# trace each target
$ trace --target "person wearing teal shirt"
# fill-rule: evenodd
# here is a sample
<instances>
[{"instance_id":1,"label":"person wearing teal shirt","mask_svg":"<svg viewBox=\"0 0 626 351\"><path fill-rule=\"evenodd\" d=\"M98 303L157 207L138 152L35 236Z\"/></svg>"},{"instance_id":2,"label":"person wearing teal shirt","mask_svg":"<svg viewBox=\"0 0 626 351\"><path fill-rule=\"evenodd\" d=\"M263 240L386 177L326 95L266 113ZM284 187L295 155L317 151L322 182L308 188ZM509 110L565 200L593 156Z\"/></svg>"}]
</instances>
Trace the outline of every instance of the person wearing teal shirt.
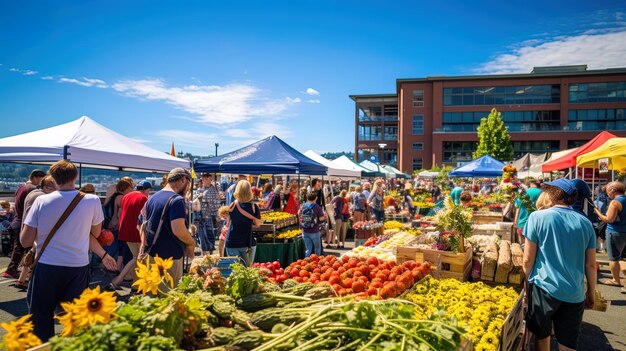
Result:
<instances>
[{"instance_id":1,"label":"person wearing teal shirt","mask_svg":"<svg viewBox=\"0 0 626 351\"><path fill-rule=\"evenodd\" d=\"M520 243L524 244L524 237L522 234L528 218L530 213L523 205L521 200L518 196L515 200L515 205L517 209L514 222L516 223L517 232ZM525 191L534 205L542 191L539 187L538 181L532 180L528 184L529 188Z\"/></svg>"},{"instance_id":2,"label":"person wearing teal shirt","mask_svg":"<svg viewBox=\"0 0 626 351\"><path fill-rule=\"evenodd\" d=\"M463 191L463 188L457 184L452 190L451 189L450 195L453 200L454 204L459 205L460 203L460 196Z\"/></svg>"},{"instance_id":3,"label":"person wearing teal shirt","mask_svg":"<svg viewBox=\"0 0 626 351\"><path fill-rule=\"evenodd\" d=\"M526 239L523 270L528 279L526 293L528 301L528 311L525 317L528 329L537 336L536 349L540 351L550 350L550 336L554 325L554 332L560 350L573 350L577 348L584 308L590 308L594 305L597 280L595 245L596 247L595 232L590 221L570 207L576 200L576 189L570 180L561 179L545 183L544 191L548 195L554 206L548 209L536 211L530 214L523 232ZM584 280L586 276L587 282L586 292Z\"/></svg>"}]
</instances>

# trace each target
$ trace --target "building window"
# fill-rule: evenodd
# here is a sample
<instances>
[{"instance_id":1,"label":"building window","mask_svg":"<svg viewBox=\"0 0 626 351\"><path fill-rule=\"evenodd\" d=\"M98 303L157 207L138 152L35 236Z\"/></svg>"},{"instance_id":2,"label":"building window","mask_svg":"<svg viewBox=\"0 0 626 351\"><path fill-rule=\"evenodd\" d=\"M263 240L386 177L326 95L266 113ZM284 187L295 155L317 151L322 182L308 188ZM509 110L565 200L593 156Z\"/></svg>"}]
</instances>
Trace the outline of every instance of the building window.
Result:
<instances>
[{"instance_id":1,"label":"building window","mask_svg":"<svg viewBox=\"0 0 626 351\"><path fill-rule=\"evenodd\" d=\"M443 147L442 149L443 153L442 157L442 161L448 163L467 162L472 160L472 154L476 151L478 143L476 142L443 142Z\"/></svg>"},{"instance_id":2,"label":"building window","mask_svg":"<svg viewBox=\"0 0 626 351\"><path fill-rule=\"evenodd\" d=\"M398 140L398 129L397 125L391 126L385 125L384 130L384 140Z\"/></svg>"},{"instance_id":3,"label":"building window","mask_svg":"<svg viewBox=\"0 0 626 351\"><path fill-rule=\"evenodd\" d=\"M413 118L412 135L423 135L424 133L424 116L422 115L414 115Z\"/></svg>"},{"instance_id":4,"label":"building window","mask_svg":"<svg viewBox=\"0 0 626 351\"><path fill-rule=\"evenodd\" d=\"M417 142L412 144L412 150L417 151L419 151L424 150L424 146L423 142Z\"/></svg>"},{"instance_id":5,"label":"building window","mask_svg":"<svg viewBox=\"0 0 626 351\"><path fill-rule=\"evenodd\" d=\"M370 160L370 158L374 153L375 155L375 150L373 149L358 149L357 152L357 161L360 162L366 160Z\"/></svg>"},{"instance_id":6,"label":"building window","mask_svg":"<svg viewBox=\"0 0 626 351\"><path fill-rule=\"evenodd\" d=\"M382 112L382 108L379 106L367 106L365 107L359 107L359 113L358 118L360 122L378 122L382 121L383 117Z\"/></svg>"},{"instance_id":7,"label":"building window","mask_svg":"<svg viewBox=\"0 0 626 351\"><path fill-rule=\"evenodd\" d=\"M560 110L554 110L552 111L511 111L501 112L501 116L509 132L545 131L552 130L560 130ZM442 131L447 132L476 132L482 118L486 118L490 113L486 111L484 112L443 112L443 118Z\"/></svg>"},{"instance_id":8,"label":"building window","mask_svg":"<svg viewBox=\"0 0 626 351\"><path fill-rule=\"evenodd\" d=\"M385 149L383 153L383 164L387 164L392 166L396 166L397 164L397 149Z\"/></svg>"},{"instance_id":9,"label":"building window","mask_svg":"<svg viewBox=\"0 0 626 351\"><path fill-rule=\"evenodd\" d=\"M569 87L569 102L574 103L587 103L610 102L626 102L626 82L607 82L605 83L593 83L571 84Z\"/></svg>"},{"instance_id":10,"label":"building window","mask_svg":"<svg viewBox=\"0 0 626 351\"><path fill-rule=\"evenodd\" d=\"M520 86L476 87L452 88L444 88L444 106L461 106L486 105L490 106L497 105L506 105L541 104L560 103L560 86L558 85L538 85Z\"/></svg>"},{"instance_id":11,"label":"building window","mask_svg":"<svg viewBox=\"0 0 626 351\"><path fill-rule=\"evenodd\" d=\"M420 156L420 158L413 158L412 161L412 167L413 171L419 170L423 169L423 160Z\"/></svg>"},{"instance_id":12,"label":"building window","mask_svg":"<svg viewBox=\"0 0 626 351\"><path fill-rule=\"evenodd\" d=\"M586 130L626 130L626 109L587 109L583 110L568 110L568 129L581 131Z\"/></svg>"},{"instance_id":13,"label":"building window","mask_svg":"<svg viewBox=\"0 0 626 351\"><path fill-rule=\"evenodd\" d=\"M423 107L424 105L424 90L413 90L413 106L414 108L419 107Z\"/></svg>"},{"instance_id":14,"label":"building window","mask_svg":"<svg viewBox=\"0 0 626 351\"><path fill-rule=\"evenodd\" d=\"M358 141L375 141L382 140L382 126L378 126L358 125Z\"/></svg>"},{"instance_id":15,"label":"building window","mask_svg":"<svg viewBox=\"0 0 626 351\"><path fill-rule=\"evenodd\" d=\"M567 148L570 149L579 147L583 145L589 141L590 140L568 140Z\"/></svg>"},{"instance_id":16,"label":"building window","mask_svg":"<svg viewBox=\"0 0 626 351\"><path fill-rule=\"evenodd\" d=\"M521 157L527 153L538 153L555 152L560 150L560 144L558 140L552 140L550 141L516 141L512 142L514 151L514 158L516 159Z\"/></svg>"}]
</instances>

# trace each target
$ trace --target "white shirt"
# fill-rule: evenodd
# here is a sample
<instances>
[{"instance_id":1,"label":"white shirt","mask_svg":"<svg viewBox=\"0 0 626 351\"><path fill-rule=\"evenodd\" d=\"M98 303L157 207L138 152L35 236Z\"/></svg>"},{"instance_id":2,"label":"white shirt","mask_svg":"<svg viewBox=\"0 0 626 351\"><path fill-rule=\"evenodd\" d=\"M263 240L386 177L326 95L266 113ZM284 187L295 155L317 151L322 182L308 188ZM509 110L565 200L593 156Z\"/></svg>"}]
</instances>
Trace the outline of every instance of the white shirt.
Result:
<instances>
[{"instance_id":1,"label":"white shirt","mask_svg":"<svg viewBox=\"0 0 626 351\"><path fill-rule=\"evenodd\" d=\"M70 267L81 267L89 264L89 240L91 227L102 222L104 218L102 207L99 198L92 194L87 194L78 204L50 241L39 261L45 264ZM37 229L37 236L35 240L37 247L41 247L53 227L75 197L79 191L57 191L38 197L33 204L24 222L28 226Z\"/></svg>"}]
</instances>

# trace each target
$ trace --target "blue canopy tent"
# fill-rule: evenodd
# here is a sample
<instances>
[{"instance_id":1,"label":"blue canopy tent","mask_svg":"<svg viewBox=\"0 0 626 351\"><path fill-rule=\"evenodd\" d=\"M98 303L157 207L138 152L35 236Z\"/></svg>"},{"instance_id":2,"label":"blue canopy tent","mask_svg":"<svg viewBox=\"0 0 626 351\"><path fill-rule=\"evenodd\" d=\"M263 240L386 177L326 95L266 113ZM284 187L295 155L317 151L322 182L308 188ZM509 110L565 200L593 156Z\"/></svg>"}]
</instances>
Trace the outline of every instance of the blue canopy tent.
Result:
<instances>
[{"instance_id":1,"label":"blue canopy tent","mask_svg":"<svg viewBox=\"0 0 626 351\"><path fill-rule=\"evenodd\" d=\"M505 165L505 163L497 160L488 155L485 155L453 170L449 174L450 177L497 177L503 175L502 169Z\"/></svg>"},{"instance_id":2,"label":"blue canopy tent","mask_svg":"<svg viewBox=\"0 0 626 351\"><path fill-rule=\"evenodd\" d=\"M235 174L237 173L259 175L257 174L292 174L323 175L327 175L327 167L324 166L312 160L293 148L276 136L269 137L237 150L223 155L195 162L194 169L197 172L230 173Z\"/></svg>"}]
</instances>

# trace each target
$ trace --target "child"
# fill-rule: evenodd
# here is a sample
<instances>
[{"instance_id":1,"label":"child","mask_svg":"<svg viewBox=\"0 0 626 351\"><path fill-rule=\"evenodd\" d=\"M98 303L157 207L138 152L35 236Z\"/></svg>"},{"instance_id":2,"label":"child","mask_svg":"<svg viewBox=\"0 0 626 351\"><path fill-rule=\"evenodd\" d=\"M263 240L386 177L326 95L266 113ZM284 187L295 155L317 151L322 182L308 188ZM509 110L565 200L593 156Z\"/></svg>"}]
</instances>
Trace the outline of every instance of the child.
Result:
<instances>
[{"instance_id":1,"label":"child","mask_svg":"<svg viewBox=\"0 0 626 351\"><path fill-rule=\"evenodd\" d=\"M221 231L218 242L218 248L220 257L224 257L224 252L225 242L229 229L230 223L229 210L229 206L223 206L218 209L218 217L223 221L223 225Z\"/></svg>"}]
</instances>

